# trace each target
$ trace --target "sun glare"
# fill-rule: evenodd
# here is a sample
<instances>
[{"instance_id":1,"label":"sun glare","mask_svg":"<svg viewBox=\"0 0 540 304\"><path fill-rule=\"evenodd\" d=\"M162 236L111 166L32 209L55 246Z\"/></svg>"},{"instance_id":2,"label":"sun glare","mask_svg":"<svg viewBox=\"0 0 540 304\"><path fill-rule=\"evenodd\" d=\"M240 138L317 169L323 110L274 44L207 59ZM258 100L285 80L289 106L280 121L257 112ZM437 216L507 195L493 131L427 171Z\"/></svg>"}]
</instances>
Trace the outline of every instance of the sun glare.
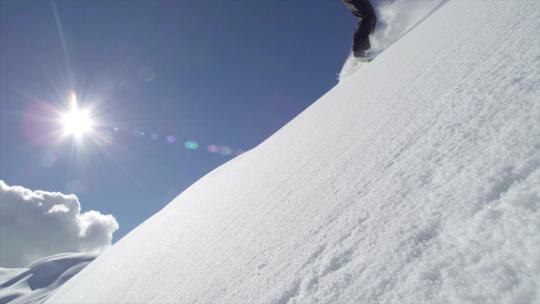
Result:
<instances>
[{"instance_id":1,"label":"sun glare","mask_svg":"<svg viewBox=\"0 0 540 304\"><path fill-rule=\"evenodd\" d=\"M90 132L91 132L93 124L90 116L88 111L83 110L78 108L77 103L76 96L73 91L70 97L70 109L66 112L62 114L61 118L61 122L63 127L63 131L66 135L70 135L79 138Z\"/></svg>"},{"instance_id":2,"label":"sun glare","mask_svg":"<svg viewBox=\"0 0 540 304\"><path fill-rule=\"evenodd\" d=\"M65 134L76 136L74 137L80 137L85 134L91 131L92 125L91 119L86 111L82 111L76 108L62 115L62 123Z\"/></svg>"}]
</instances>

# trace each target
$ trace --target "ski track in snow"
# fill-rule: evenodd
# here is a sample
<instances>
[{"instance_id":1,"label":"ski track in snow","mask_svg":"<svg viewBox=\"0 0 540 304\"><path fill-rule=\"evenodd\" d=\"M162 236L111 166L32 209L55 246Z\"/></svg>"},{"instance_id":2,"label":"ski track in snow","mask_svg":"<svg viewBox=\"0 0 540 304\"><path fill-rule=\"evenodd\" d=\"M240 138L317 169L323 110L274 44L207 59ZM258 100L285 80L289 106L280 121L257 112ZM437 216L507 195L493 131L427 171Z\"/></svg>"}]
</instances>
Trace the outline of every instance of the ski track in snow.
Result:
<instances>
[{"instance_id":1,"label":"ski track in snow","mask_svg":"<svg viewBox=\"0 0 540 304\"><path fill-rule=\"evenodd\" d=\"M360 71L344 81L258 147L221 166L190 187L156 215L146 221L63 286L47 303L273 303L540 303L540 79L540 4L536 1L467 1L453 0Z\"/></svg>"}]
</instances>

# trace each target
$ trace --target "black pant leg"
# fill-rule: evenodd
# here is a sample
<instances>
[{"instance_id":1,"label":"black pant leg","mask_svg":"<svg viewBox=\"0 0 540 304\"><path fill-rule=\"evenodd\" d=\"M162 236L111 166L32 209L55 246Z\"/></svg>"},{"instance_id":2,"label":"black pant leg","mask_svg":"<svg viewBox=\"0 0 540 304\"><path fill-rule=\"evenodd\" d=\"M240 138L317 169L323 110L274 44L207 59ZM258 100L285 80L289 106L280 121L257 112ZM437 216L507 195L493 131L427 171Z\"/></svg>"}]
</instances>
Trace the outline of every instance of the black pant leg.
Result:
<instances>
[{"instance_id":1,"label":"black pant leg","mask_svg":"<svg viewBox=\"0 0 540 304\"><path fill-rule=\"evenodd\" d=\"M354 36L353 51L354 57L359 57L363 55L363 52L367 50L371 47L370 43L369 38L372 28L372 20L361 19L359 22L356 30Z\"/></svg>"}]
</instances>

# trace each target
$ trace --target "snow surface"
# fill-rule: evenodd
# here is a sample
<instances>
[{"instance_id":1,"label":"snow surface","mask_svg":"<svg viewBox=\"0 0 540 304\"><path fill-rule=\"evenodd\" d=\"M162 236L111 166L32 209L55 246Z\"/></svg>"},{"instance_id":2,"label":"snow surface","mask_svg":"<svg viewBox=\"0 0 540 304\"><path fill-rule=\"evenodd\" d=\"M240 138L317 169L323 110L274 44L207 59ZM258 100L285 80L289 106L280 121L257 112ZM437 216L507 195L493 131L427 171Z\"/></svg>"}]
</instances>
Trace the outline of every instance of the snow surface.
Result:
<instances>
[{"instance_id":1,"label":"snow surface","mask_svg":"<svg viewBox=\"0 0 540 304\"><path fill-rule=\"evenodd\" d=\"M452 0L352 77L342 82L261 145L218 168L191 186L162 210L131 232L58 290L46 303L348 303L540 303L540 2L533 0L507 1L478 1Z\"/></svg>"},{"instance_id":2,"label":"snow surface","mask_svg":"<svg viewBox=\"0 0 540 304\"><path fill-rule=\"evenodd\" d=\"M31 264L24 268L0 268L0 304L37 304L42 303L60 286L76 274L95 258L96 254L64 253L45 258Z\"/></svg>"}]
</instances>

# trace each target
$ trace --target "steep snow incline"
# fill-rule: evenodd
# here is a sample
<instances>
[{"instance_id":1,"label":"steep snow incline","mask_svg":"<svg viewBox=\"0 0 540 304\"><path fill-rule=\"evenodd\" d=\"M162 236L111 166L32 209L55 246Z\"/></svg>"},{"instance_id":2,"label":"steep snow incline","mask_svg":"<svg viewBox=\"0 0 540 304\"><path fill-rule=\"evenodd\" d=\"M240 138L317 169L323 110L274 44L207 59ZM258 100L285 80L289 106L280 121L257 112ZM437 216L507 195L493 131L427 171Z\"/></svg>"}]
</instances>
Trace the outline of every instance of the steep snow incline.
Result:
<instances>
[{"instance_id":1,"label":"steep snow incline","mask_svg":"<svg viewBox=\"0 0 540 304\"><path fill-rule=\"evenodd\" d=\"M30 303L35 304L43 303L60 286L76 274L95 258L95 254L68 253L64 254L60 254L45 258L31 264L24 268L10 269L0 268L0 304L26 304Z\"/></svg>"},{"instance_id":2,"label":"steep snow incline","mask_svg":"<svg viewBox=\"0 0 540 304\"><path fill-rule=\"evenodd\" d=\"M172 203L134 230L57 291L47 303L424 303L540 303L540 74L540 3L535 0L505 1L451 1L359 72L341 83L260 146L213 171L177 197Z\"/></svg>"}]
</instances>

